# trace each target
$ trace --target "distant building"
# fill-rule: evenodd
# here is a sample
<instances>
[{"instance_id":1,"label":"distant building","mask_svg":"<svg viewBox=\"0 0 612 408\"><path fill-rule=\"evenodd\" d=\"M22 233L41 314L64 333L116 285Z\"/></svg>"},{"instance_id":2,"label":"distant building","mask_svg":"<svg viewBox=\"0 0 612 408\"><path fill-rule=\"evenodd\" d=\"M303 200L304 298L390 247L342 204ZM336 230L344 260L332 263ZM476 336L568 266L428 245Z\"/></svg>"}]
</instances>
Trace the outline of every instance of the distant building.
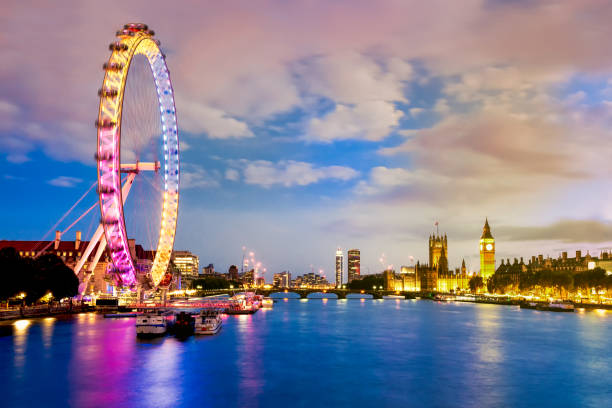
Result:
<instances>
[{"instance_id":1,"label":"distant building","mask_svg":"<svg viewBox=\"0 0 612 408\"><path fill-rule=\"evenodd\" d=\"M172 256L172 261L176 267L180 271L182 286L185 287L191 287L193 280L197 279L199 274L199 260L198 256L193 254L189 251L173 251Z\"/></svg>"},{"instance_id":2,"label":"distant building","mask_svg":"<svg viewBox=\"0 0 612 408\"><path fill-rule=\"evenodd\" d=\"M256 270L252 269L243 274L240 279L242 281L243 285L249 286L251 287L255 285L255 271Z\"/></svg>"},{"instance_id":3,"label":"distant building","mask_svg":"<svg viewBox=\"0 0 612 408\"><path fill-rule=\"evenodd\" d=\"M313 273L308 273L301 276L296 277L292 282L292 287L301 288L315 288L326 289L330 287L330 284L324 276L311 272Z\"/></svg>"},{"instance_id":4,"label":"distant building","mask_svg":"<svg viewBox=\"0 0 612 408\"><path fill-rule=\"evenodd\" d=\"M265 284L265 278L263 277L257 277L256 280L256 286L259 287L263 287Z\"/></svg>"},{"instance_id":5,"label":"distant building","mask_svg":"<svg viewBox=\"0 0 612 408\"><path fill-rule=\"evenodd\" d=\"M287 271L284 271L280 273L275 273L273 277L273 285L274 287L285 288L289 288L291 285L291 273Z\"/></svg>"},{"instance_id":6,"label":"distant building","mask_svg":"<svg viewBox=\"0 0 612 408\"><path fill-rule=\"evenodd\" d=\"M400 274L399 278L401 279L402 283L402 290L409 291L416 291L420 290L420 286L417 279L416 270L415 266L401 266L400 270Z\"/></svg>"},{"instance_id":7,"label":"distant building","mask_svg":"<svg viewBox=\"0 0 612 408\"><path fill-rule=\"evenodd\" d=\"M447 237L445 233L444 236L438 236L437 234L429 236L429 265L436 268L442 257L447 258L448 253Z\"/></svg>"},{"instance_id":8,"label":"distant building","mask_svg":"<svg viewBox=\"0 0 612 408\"><path fill-rule=\"evenodd\" d=\"M341 248L338 248L336 252L336 256L335 260L336 262L335 266L336 278L336 285L337 289L342 287L343 279L342 280L343 274L343 252Z\"/></svg>"},{"instance_id":9,"label":"distant building","mask_svg":"<svg viewBox=\"0 0 612 408\"><path fill-rule=\"evenodd\" d=\"M422 264L418 261L415 267L402 267L400 275L393 275L393 282L389 284L385 280L385 285L389 287L393 286L393 290L416 291L428 291L451 292L463 291L468 289L470 277L467 272L464 260L461 268L450 269L448 263L448 239L445 233L443 236L436 234L430 236L428 242L429 258L430 264Z\"/></svg>"},{"instance_id":10,"label":"distant building","mask_svg":"<svg viewBox=\"0 0 612 408\"><path fill-rule=\"evenodd\" d=\"M82 241L81 231L76 232L75 240L62 240L58 230L54 241L14 241L0 240L0 249L12 247L17 251L20 256L33 258L41 254L53 254L59 257L70 268L74 270L77 264L81 259L90 241ZM107 274L108 267L112 263L107 249L102 254L96 266L85 290L85 294L115 294L113 279ZM135 243L135 239L128 239L130 254L135 262L135 266L138 273L139 283L146 287L148 283L144 276L150 271L155 255L155 251L144 250L142 246ZM85 272L91 268L98 247L97 243L82 266L78 279L83 280ZM181 283L177 279L172 281L171 288L177 287Z\"/></svg>"},{"instance_id":11,"label":"distant building","mask_svg":"<svg viewBox=\"0 0 612 408\"><path fill-rule=\"evenodd\" d=\"M480 274L485 282L495 273L495 241L491 233L490 228L488 223L488 219L486 219L482 235L480 241Z\"/></svg>"},{"instance_id":12,"label":"distant building","mask_svg":"<svg viewBox=\"0 0 612 408\"><path fill-rule=\"evenodd\" d=\"M231 280L238 281L239 279L239 274L238 269L236 265L231 265L228 270L228 279Z\"/></svg>"},{"instance_id":13,"label":"distant building","mask_svg":"<svg viewBox=\"0 0 612 408\"><path fill-rule=\"evenodd\" d=\"M389 291L393 290L397 290L395 288L395 273L392 269L388 269L383 272L384 284L384 289Z\"/></svg>"},{"instance_id":14,"label":"distant building","mask_svg":"<svg viewBox=\"0 0 612 408\"><path fill-rule=\"evenodd\" d=\"M360 250L356 249L352 249L348 251L348 281L349 283L356 279L360 279Z\"/></svg>"},{"instance_id":15,"label":"distant building","mask_svg":"<svg viewBox=\"0 0 612 408\"><path fill-rule=\"evenodd\" d=\"M212 263L207 266L203 268L202 273L205 275L213 275L215 274L214 263L213 265Z\"/></svg>"}]
</instances>

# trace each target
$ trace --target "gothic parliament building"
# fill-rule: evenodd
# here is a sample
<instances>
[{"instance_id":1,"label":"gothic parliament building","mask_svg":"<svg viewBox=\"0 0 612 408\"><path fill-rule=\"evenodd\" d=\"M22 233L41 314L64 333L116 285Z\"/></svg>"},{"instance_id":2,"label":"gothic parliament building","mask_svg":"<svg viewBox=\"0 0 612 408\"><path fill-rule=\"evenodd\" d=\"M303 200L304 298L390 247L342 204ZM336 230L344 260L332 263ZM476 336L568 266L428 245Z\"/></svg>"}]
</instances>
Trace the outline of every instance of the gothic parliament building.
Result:
<instances>
[{"instance_id":1,"label":"gothic parliament building","mask_svg":"<svg viewBox=\"0 0 612 408\"><path fill-rule=\"evenodd\" d=\"M449 269L448 260L448 240L446 235L432 234L429 238L428 245L429 255L427 264L416 263L413 271L396 275L389 271L385 271L385 286L387 290L457 292L469 290L469 281L471 277L466 270L465 260L462 261L461 268ZM495 271L495 241L491 233L488 221L486 219L480 242L480 274L485 282Z\"/></svg>"}]
</instances>

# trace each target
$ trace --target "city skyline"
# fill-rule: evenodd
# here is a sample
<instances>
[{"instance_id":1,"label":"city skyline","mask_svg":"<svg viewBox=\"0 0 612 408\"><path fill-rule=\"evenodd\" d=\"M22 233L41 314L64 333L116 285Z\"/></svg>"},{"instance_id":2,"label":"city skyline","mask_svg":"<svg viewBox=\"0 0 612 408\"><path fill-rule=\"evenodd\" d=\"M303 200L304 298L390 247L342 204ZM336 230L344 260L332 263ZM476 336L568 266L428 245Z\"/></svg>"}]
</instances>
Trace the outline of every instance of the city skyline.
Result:
<instances>
[{"instance_id":1,"label":"city skyline","mask_svg":"<svg viewBox=\"0 0 612 408\"><path fill-rule=\"evenodd\" d=\"M479 270L478 238L486 216L495 230L497 258L531 257L533 248L552 257L579 249L593 253L612 246L612 207L607 200L610 142L611 59L597 47L609 37L610 7L596 2L559 3L552 18L546 5L529 2L471 1L460 5L444 3L442 16L439 3L386 3L323 2L282 4L273 1L230 9L211 3L148 7L112 2L103 4L65 5L14 2L3 11L2 37L20 39L3 45L7 56L0 66L0 167L2 188L13 193L2 203L2 239L39 240L95 179L95 111L109 29L116 21L145 20L162 35L176 90L182 161L181 199L175 249L191 250L203 261L224 268L239 261L242 246L255 249L271 280L272 272L322 270L333 281L332 248L360 248L362 273L381 271L380 255L396 267L428 256L422 244L437 221L453 243L448 265L459 265L464 257L469 270ZM31 25L45 31L48 43L61 44L70 37L72 47L49 47L28 29ZM77 226L88 240L92 219ZM430 28L425 36L419 28L424 22Z\"/></svg>"}]
</instances>

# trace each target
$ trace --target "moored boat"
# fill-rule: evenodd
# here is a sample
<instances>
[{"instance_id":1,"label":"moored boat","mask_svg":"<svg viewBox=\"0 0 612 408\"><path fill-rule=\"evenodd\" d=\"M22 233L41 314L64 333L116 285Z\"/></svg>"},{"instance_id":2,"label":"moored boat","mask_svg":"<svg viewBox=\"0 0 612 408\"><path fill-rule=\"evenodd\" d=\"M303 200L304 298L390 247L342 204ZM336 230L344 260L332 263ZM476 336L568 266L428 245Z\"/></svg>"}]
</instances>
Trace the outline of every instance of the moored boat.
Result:
<instances>
[{"instance_id":1,"label":"moored boat","mask_svg":"<svg viewBox=\"0 0 612 408\"><path fill-rule=\"evenodd\" d=\"M551 302L547 304L543 304L536 306L537 310L549 311L556 312L574 312L575 310L574 304L570 302L561 302L555 301L557 302Z\"/></svg>"},{"instance_id":2,"label":"moored boat","mask_svg":"<svg viewBox=\"0 0 612 408\"><path fill-rule=\"evenodd\" d=\"M264 299L263 297L261 304L263 308L272 308L274 303L273 299L269 298L270 297L265 297Z\"/></svg>"},{"instance_id":3,"label":"moored boat","mask_svg":"<svg viewBox=\"0 0 612 408\"><path fill-rule=\"evenodd\" d=\"M136 318L136 333L138 337L152 337L164 335L174 323L174 316L171 312L161 311L155 311L138 315Z\"/></svg>"},{"instance_id":4,"label":"moored boat","mask_svg":"<svg viewBox=\"0 0 612 408\"><path fill-rule=\"evenodd\" d=\"M194 316L190 313L182 311L176 315L176 319L173 328L175 335L183 337L184 336L189 336L194 333L195 321Z\"/></svg>"},{"instance_id":5,"label":"moored boat","mask_svg":"<svg viewBox=\"0 0 612 408\"><path fill-rule=\"evenodd\" d=\"M534 302L523 302L521 303L520 304L520 308L523 309L532 309L534 310L538 308L538 303Z\"/></svg>"},{"instance_id":6,"label":"moored boat","mask_svg":"<svg viewBox=\"0 0 612 408\"><path fill-rule=\"evenodd\" d=\"M220 315L218 311L214 310L203 310L200 314L195 316L194 330L194 334L209 335L213 335L219 332L222 326L222 320Z\"/></svg>"}]
</instances>

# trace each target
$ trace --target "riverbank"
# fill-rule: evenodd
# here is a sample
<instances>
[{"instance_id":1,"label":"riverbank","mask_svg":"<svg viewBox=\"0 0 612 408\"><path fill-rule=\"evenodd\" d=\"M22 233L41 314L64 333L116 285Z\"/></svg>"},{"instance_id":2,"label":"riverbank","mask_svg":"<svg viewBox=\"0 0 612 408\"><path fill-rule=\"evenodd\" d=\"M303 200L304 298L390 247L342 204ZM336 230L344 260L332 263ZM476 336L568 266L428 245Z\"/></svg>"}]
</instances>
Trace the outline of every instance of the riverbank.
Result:
<instances>
[{"instance_id":1,"label":"riverbank","mask_svg":"<svg viewBox=\"0 0 612 408\"><path fill-rule=\"evenodd\" d=\"M451 301L470 303L492 304L508 306L520 306L528 301L527 300L507 298L505 297L492 297L482 296L470 298L471 297L442 295L440 298L432 297L422 297L421 299L446 302ZM612 310L612 304L594 303L585 303L569 302L573 304L575 309L598 310ZM532 300L528 302L538 305L543 306L549 305L549 301L534 301Z\"/></svg>"},{"instance_id":2,"label":"riverbank","mask_svg":"<svg viewBox=\"0 0 612 408\"><path fill-rule=\"evenodd\" d=\"M23 318L42 317L55 316L53 315L79 313L96 311L95 306L83 305L77 305L68 303L70 304L49 304L30 306L26 306L4 310L0 310L0 321L21 319Z\"/></svg>"}]
</instances>

